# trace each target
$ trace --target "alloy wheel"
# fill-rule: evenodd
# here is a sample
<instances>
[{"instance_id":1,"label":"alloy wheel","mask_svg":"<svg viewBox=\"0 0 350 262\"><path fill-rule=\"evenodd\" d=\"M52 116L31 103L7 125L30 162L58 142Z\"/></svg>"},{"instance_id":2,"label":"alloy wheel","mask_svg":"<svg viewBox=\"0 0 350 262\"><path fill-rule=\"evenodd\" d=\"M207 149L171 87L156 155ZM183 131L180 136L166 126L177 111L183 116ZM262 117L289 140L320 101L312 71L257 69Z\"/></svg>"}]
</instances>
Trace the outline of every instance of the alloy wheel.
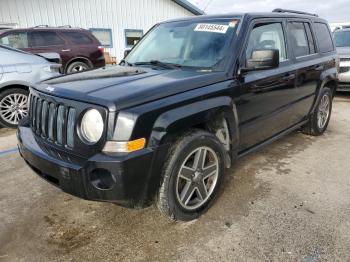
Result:
<instances>
[{"instance_id":1,"label":"alloy wheel","mask_svg":"<svg viewBox=\"0 0 350 262\"><path fill-rule=\"evenodd\" d=\"M320 103L317 114L317 123L319 128L322 129L326 126L330 113L330 99L328 95L326 93L322 98L320 102Z\"/></svg>"},{"instance_id":2,"label":"alloy wheel","mask_svg":"<svg viewBox=\"0 0 350 262\"><path fill-rule=\"evenodd\" d=\"M79 72L86 71L87 69L87 67L83 65L78 65L74 67L73 67L71 71L72 72L74 73Z\"/></svg>"},{"instance_id":3,"label":"alloy wheel","mask_svg":"<svg viewBox=\"0 0 350 262\"><path fill-rule=\"evenodd\" d=\"M3 98L0 102L0 117L6 122L12 125L17 125L19 120L27 116L27 102L28 100L27 95L18 93L13 93L3 97Z\"/></svg>"},{"instance_id":4,"label":"alloy wheel","mask_svg":"<svg viewBox=\"0 0 350 262\"><path fill-rule=\"evenodd\" d=\"M184 160L178 173L176 184L176 193L177 199L183 208L190 210L196 209L204 205L208 200L212 194L217 183L219 171L219 163L217 154L210 147L199 147L190 153Z\"/></svg>"}]
</instances>

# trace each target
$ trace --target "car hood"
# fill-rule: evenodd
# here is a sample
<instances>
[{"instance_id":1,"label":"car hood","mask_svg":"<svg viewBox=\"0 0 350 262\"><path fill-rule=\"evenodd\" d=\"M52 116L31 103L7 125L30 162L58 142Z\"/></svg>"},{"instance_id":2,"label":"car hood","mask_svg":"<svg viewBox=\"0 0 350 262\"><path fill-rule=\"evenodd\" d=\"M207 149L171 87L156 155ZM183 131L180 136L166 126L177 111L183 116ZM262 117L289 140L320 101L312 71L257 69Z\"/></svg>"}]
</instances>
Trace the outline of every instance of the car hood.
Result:
<instances>
[{"instance_id":1,"label":"car hood","mask_svg":"<svg viewBox=\"0 0 350 262\"><path fill-rule=\"evenodd\" d=\"M350 47L337 47L337 51L339 55L340 58L350 58Z\"/></svg>"},{"instance_id":2,"label":"car hood","mask_svg":"<svg viewBox=\"0 0 350 262\"><path fill-rule=\"evenodd\" d=\"M114 111L159 99L172 95L208 85L225 80L226 76L225 72L209 72L177 69L173 70L159 70L143 67L141 68L135 67L113 66L100 69L54 78L35 86L37 90L51 95L69 99L101 105L109 108L110 111Z\"/></svg>"}]
</instances>

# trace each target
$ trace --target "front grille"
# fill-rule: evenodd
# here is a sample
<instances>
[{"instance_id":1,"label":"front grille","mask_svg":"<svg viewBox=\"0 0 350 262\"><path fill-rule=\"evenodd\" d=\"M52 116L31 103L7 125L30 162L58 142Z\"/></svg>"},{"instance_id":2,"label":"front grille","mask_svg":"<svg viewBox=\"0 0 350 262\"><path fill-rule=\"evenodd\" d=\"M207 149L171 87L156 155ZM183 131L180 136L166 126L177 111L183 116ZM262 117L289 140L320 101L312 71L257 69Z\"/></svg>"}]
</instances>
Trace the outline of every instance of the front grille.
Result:
<instances>
[{"instance_id":1,"label":"front grille","mask_svg":"<svg viewBox=\"0 0 350 262\"><path fill-rule=\"evenodd\" d=\"M75 108L52 102L48 101L43 98L30 94L29 101L30 101L29 116L32 130L39 136L49 141L58 145L63 146L70 148L74 148L74 132L76 121L76 110Z\"/></svg>"}]
</instances>

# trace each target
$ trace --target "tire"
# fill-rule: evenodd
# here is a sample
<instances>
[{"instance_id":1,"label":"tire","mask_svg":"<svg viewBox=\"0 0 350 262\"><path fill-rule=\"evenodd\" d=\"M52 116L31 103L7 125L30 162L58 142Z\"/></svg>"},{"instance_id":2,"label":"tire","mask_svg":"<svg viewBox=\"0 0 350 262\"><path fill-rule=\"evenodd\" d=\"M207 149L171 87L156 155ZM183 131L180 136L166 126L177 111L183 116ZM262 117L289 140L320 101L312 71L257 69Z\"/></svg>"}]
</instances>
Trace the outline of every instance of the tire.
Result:
<instances>
[{"instance_id":1,"label":"tire","mask_svg":"<svg viewBox=\"0 0 350 262\"><path fill-rule=\"evenodd\" d=\"M27 104L29 91L19 88L10 88L0 93L0 126L10 128L16 128L19 120L27 116L28 112Z\"/></svg>"},{"instance_id":2,"label":"tire","mask_svg":"<svg viewBox=\"0 0 350 262\"><path fill-rule=\"evenodd\" d=\"M69 74L81 72L88 70L91 68L89 64L79 61L69 64L66 70L66 74Z\"/></svg>"},{"instance_id":3,"label":"tire","mask_svg":"<svg viewBox=\"0 0 350 262\"><path fill-rule=\"evenodd\" d=\"M332 92L329 88L325 87L321 92L321 97L316 107L314 112L310 115L309 120L309 122L303 127L302 132L309 135L315 136L319 136L323 134L326 130L328 126L330 120L332 108L332 101L333 97Z\"/></svg>"},{"instance_id":4,"label":"tire","mask_svg":"<svg viewBox=\"0 0 350 262\"><path fill-rule=\"evenodd\" d=\"M163 180L157 196L157 205L160 211L166 216L172 220L190 221L197 218L207 210L213 202L217 196L223 180L225 169L225 150L217 138L210 133L198 130L194 130L179 138L169 151L168 159L165 163L163 171ZM195 166L196 159L203 155L203 153L207 155L204 160L203 170L196 172L190 168ZM180 169L182 171L180 177Z\"/></svg>"}]
</instances>

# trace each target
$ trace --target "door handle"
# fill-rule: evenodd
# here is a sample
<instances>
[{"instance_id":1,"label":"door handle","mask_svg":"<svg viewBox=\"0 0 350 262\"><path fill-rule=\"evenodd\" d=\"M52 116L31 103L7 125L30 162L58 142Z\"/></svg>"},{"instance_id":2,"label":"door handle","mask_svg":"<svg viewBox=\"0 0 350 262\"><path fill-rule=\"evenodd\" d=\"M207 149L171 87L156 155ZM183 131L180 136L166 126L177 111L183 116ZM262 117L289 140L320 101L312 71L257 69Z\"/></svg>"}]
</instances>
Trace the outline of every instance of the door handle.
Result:
<instances>
[{"instance_id":1,"label":"door handle","mask_svg":"<svg viewBox=\"0 0 350 262\"><path fill-rule=\"evenodd\" d=\"M70 49L64 49L60 51L64 52L70 52L72 50Z\"/></svg>"}]
</instances>

